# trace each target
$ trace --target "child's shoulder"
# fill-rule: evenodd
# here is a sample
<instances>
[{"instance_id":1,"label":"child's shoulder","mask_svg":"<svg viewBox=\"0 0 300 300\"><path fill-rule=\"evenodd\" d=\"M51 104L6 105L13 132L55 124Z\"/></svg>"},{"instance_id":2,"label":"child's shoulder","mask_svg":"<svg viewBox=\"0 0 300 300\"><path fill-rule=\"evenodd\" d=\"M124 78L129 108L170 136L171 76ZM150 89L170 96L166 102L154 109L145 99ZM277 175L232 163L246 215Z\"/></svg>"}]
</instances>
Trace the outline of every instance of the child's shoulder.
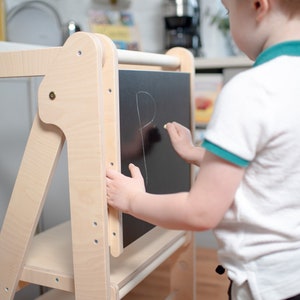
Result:
<instances>
[{"instance_id":1,"label":"child's shoulder","mask_svg":"<svg viewBox=\"0 0 300 300\"><path fill-rule=\"evenodd\" d=\"M263 76L259 74L261 73L255 68L252 67L248 69L239 73L234 76L224 85L223 90L224 92L235 91L241 91L245 92L249 89L251 90L253 85L257 85L257 83L261 82L261 77L264 77Z\"/></svg>"},{"instance_id":2,"label":"child's shoulder","mask_svg":"<svg viewBox=\"0 0 300 300\"><path fill-rule=\"evenodd\" d=\"M252 67L244 71L239 73L231 78L224 86L225 89L241 89L245 92L251 90L265 87L270 84L274 85L277 80L281 80L281 77L288 72L289 67L286 61L286 57L281 56L273 60L258 66Z\"/></svg>"}]
</instances>

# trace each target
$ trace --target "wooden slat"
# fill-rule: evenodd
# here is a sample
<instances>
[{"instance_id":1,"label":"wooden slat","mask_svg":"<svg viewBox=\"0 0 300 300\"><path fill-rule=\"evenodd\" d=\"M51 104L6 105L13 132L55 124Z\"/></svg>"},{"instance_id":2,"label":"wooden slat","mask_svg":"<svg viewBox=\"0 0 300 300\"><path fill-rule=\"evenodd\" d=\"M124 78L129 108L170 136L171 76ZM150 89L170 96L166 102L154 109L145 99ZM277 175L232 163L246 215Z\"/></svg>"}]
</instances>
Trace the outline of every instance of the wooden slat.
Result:
<instances>
[{"instance_id":1,"label":"wooden slat","mask_svg":"<svg viewBox=\"0 0 300 300\"><path fill-rule=\"evenodd\" d=\"M74 282L73 265L72 250L71 229L70 222L67 222L52 228L40 234L36 235L33 241L27 258L24 267L21 277L21 280L35 284L60 289L66 291L74 292Z\"/></svg>"},{"instance_id":2,"label":"wooden slat","mask_svg":"<svg viewBox=\"0 0 300 300\"><path fill-rule=\"evenodd\" d=\"M59 53L61 48L57 47L52 48L38 49L32 50L12 51L4 52L0 52L0 78L18 77L41 76L45 75Z\"/></svg>"},{"instance_id":3,"label":"wooden slat","mask_svg":"<svg viewBox=\"0 0 300 300\"><path fill-rule=\"evenodd\" d=\"M13 298L21 273L26 255L38 222L55 164L62 147L64 139L61 132L54 126L44 124L36 117L30 134L21 165L10 201L2 227L0 237L0 284L1 282L0 297L1 300Z\"/></svg>"},{"instance_id":4,"label":"wooden slat","mask_svg":"<svg viewBox=\"0 0 300 300\"><path fill-rule=\"evenodd\" d=\"M196 248L196 255L197 259L196 262L196 299L211 300L228 300L227 291L229 285L229 281L226 274L219 276L215 271L216 266L219 264L216 250L207 248ZM126 296L122 300L166 300L170 287L170 281L169 276L174 258L170 257L167 261L158 268ZM189 298L185 298L183 299L189 300ZM175 254L172 256L176 256L176 252Z\"/></svg>"},{"instance_id":5,"label":"wooden slat","mask_svg":"<svg viewBox=\"0 0 300 300\"><path fill-rule=\"evenodd\" d=\"M186 240L185 232L175 231L168 231L157 227L126 248L121 256L111 259L111 282L116 283L120 291L120 296L122 297L128 293L133 288L176 251L183 246Z\"/></svg>"},{"instance_id":6,"label":"wooden slat","mask_svg":"<svg viewBox=\"0 0 300 300\"><path fill-rule=\"evenodd\" d=\"M104 116L105 136L104 135L105 143L105 158L107 167L120 171L121 167L120 140L119 92L119 83L118 60L117 51L114 43L108 37L101 35L97 35L97 36L105 48L104 57L104 62L102 68L102 73L103 73L101 86L105 96L103 99L104 110L105 112ZM108 215L108 237L110 249L110 253L115 257L120 255L123 250L123 237L122 216L121 212L109 206Z\"/></svg>"}]
</instances>

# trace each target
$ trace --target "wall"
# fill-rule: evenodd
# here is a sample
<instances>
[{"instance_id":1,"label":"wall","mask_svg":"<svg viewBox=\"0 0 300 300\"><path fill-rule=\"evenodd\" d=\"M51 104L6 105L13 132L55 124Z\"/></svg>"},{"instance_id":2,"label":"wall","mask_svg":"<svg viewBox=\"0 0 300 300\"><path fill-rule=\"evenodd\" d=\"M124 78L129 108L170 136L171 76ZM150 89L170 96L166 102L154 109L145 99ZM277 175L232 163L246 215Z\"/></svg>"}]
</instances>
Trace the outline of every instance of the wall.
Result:
<instances>
[{"instance_id":1,"label":"wall","mask_svg":"<svg viewBox=\"0 0 300 300\"><path fill-rule=\"evenodd\" d=\"M228 39L219 31L216 24L211 24L211 19L213 14L220 13L223 15L227 14L220 0L200 0L201 6L200 4L201 14L201 28L202 50L204 57L222 57L231 55L232 51L228 43Z\"/></svg>"}]
</instances>

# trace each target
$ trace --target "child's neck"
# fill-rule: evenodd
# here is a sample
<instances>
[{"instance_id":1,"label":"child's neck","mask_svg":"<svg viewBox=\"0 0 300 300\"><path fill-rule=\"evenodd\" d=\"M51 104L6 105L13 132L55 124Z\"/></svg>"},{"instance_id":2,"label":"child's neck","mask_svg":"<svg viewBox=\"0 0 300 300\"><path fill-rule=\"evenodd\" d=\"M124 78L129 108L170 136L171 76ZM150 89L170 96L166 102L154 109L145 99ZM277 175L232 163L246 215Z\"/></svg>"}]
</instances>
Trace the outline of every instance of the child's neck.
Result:
<instances>
[{"instance_id":1,"label":"child's neck","mask_svg":"<svg viewBox=\"0 0 300 300\"><path fill-rule=\"evenodd\" d=\"M273 25L274 30L272 30L264 46L264 49L268 48L273 45L287 41L296 40L300 40L300 20L294 19L290 20L285 20L285 22L280 22L275 28Z\"/></svg>"}]
</instances>

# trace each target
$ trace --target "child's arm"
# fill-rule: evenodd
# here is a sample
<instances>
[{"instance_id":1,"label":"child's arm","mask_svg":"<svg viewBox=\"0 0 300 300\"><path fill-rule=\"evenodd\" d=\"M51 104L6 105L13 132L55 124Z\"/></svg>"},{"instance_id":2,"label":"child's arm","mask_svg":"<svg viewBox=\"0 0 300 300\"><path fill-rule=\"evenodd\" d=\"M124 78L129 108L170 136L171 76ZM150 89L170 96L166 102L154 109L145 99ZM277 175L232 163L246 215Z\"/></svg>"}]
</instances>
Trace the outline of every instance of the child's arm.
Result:
<instances>
[{"instance_id":1,"label":"child's arm","mask_svg":"<svg viewBox=\"0 0 300 300\"><path fill-rule=\"evenodd\" d=\"M200 166L202 160L204 156L205 149L201 147L196 147L193 142L192 136L190 130L182 125L176 122L166 123L165 128L168 132L172 145L174 149L180 157L188 163Z\"/></svg>"},{"instance_id":2,"label":"child's arm","mask_svg":"<svg viewBox=\"0 0 300 300\"><path fill-rule=\"evenodd\" d=\"M240 183L244 173L244 169L234 165L206 151L197 179L189 192L163 195L157 195L146 193L143 178L138 168L131 164L129 166L132 177L127 177L115 171L111 170L107 170L107 197L108 203L112 206L136 217L156 225L171 229L196 230L204 230L214 228L221 220L233 201L235 193Z\"/></svg>"}]
</instances>

